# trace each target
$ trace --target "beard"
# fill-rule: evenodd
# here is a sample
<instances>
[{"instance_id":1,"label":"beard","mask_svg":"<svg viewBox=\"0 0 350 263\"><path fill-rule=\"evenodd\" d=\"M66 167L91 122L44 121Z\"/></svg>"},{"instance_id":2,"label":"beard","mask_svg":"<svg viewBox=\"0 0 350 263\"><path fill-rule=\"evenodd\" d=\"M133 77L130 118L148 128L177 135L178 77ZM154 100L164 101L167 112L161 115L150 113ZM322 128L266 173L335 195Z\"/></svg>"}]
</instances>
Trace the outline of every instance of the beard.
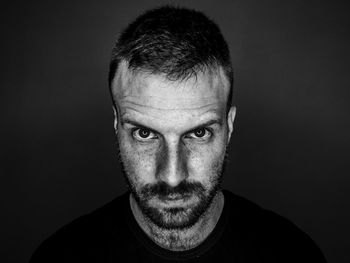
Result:
<instances>
[{"instance_id":1,"label":"beard","mask_svg":"<svg viewBox=\"0 0 350 263\"><path fill-rule=\"evenodd\" d=\"M143 186L138 192L128 176L126 177L132 194L143 214L156 225L161 228L170 230L173 229L183 229L188 228L195 224L206 211L207 211L220 187L220 183L216 182L210 189L206 190L203 185L197 182L182 181L179 185L172 187L163 182ZM174 205L171 205L172 202L178 203Z\"/></svg>"},{"instance_id":2,"label":"beard","mask_svg":"<svg viewBox=\"0 0 350 263\"><path fill-rule=\"evenodd\" d=\"M177 186L173 187L162 181L152 184L147 184L142 186L135 180L130 179L135 178L133 170L129 165L125 165L122 158L119 158L123 174L131 193L142 213L146 218L160 228L168 230L179 230L189 228L199 221L211 205L214 198L221 188L222 177L226 161L226 152L223 159L214 165L215 169L213 169L212 179L206 187L202 183L185 180L181 181ZM119 152L119 157L123 156Z\"/></svg>"}]
</instances>

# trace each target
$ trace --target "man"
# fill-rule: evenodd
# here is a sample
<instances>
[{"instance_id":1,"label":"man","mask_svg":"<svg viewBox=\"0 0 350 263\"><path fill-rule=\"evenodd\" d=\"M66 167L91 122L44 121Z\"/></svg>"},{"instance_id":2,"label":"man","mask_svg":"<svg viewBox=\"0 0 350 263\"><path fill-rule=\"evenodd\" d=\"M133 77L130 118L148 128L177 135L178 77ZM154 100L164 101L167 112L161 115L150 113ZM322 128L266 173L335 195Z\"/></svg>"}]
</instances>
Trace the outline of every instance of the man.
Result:
<instances>
[{"instance_id":1,"label":"man","mask_svg":"<svg viewBox=\"0 0 350 263\"><path fill-rule=\"evenodd\" d=\"M199 12L181 8L163 7L146 12L131 23L121 35L115 45L110 66L109 83L115 111L115 125L121 162L130 191L101 208L74 221L57 232L42 244L32 257L31 262L161 262L174 261L197 262L282 262L326 262L321 252L309 237L287 220L221 188L221 181L227 146L232 134L236 108L231 105L233 74L228 47L216 24Z\"/></svg>"}]
</instances>

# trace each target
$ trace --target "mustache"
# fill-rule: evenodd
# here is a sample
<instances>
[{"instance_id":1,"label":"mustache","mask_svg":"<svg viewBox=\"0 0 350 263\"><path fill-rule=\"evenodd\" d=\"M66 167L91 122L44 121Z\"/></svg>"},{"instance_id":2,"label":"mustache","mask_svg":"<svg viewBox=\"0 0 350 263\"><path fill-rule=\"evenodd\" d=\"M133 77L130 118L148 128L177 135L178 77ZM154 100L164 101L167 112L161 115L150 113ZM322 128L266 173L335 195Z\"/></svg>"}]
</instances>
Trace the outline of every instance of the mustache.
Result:
<instances>
[{"instance_id":1,"label":"mustache","mask_svg":"<svg viewBox=\"0 0 350 263\"><path fill-rule=\"evenodd\" d=\"M144 198L146 198L151 197L156 195L162 198L162 197L166 197L172 195L178 195L182 196L189 195L195 193L202 193L206 190L205 189L201 183L195 182L181 181L177 186L173 187L164 182L160 182L151 185L149 184L143 187L140 194Z\"/></svg>"}]
</instances>

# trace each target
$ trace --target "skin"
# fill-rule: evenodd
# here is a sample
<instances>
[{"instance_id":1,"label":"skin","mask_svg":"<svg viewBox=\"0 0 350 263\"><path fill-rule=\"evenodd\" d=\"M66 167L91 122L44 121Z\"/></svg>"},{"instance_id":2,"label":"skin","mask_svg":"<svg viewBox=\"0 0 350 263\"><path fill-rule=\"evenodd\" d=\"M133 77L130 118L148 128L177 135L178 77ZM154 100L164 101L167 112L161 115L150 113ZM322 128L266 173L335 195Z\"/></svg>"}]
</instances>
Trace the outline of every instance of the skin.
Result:
<instances>
[{"instance_id":1,"label":"skin","mask_svg":"<svg viewBox=\"0 0 350 263\"><path fill-rule=\"evenodd\" d=\"M154 75L141 72L134 73L129 71L126 62L122 62L112 83L112 91L116 103L115 126L117 133L120 155L127 179L132 191L130 198L130 206L137 222L146 234L155 242L162 247L176 251L187 250L197 246L204 241L214 228L220 217L224 204L224 198L219 186L226 149L232 133L235 114L235 108L231 107L227 115L226 102L229 90L229 83L221 68L198 74L194 77L181 81L170 81L161 75ZM164 195L159 192L146 192L142 190L160 184L171 190ZM185 183L198 185L200 189L185 188L185 192L181 192L179 187ZM193 211L202 211L199 215Z\"/></svg>"}]
</instances>

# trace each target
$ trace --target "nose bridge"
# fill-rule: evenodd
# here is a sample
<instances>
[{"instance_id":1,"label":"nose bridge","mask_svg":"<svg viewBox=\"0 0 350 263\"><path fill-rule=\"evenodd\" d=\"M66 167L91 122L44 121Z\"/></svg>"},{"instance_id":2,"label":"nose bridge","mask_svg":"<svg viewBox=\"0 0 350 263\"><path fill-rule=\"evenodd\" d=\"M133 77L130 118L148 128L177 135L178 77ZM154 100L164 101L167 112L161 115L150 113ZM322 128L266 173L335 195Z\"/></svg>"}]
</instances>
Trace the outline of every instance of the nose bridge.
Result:
<instances>
[{"instance_id":1,"label":"nose bridge","mask_svg":"<svg viewBox=\"0 0 350 263\"><path fill-rule=\"evenodd\" d=\"M161 158L158 159L158 167L157 172L158 178L166 183L171 186L174 187L187 177L187 173L186 154L184 146L181 141L176 139L166 141L162 148Z\"/></svg>"}]
</instances>

